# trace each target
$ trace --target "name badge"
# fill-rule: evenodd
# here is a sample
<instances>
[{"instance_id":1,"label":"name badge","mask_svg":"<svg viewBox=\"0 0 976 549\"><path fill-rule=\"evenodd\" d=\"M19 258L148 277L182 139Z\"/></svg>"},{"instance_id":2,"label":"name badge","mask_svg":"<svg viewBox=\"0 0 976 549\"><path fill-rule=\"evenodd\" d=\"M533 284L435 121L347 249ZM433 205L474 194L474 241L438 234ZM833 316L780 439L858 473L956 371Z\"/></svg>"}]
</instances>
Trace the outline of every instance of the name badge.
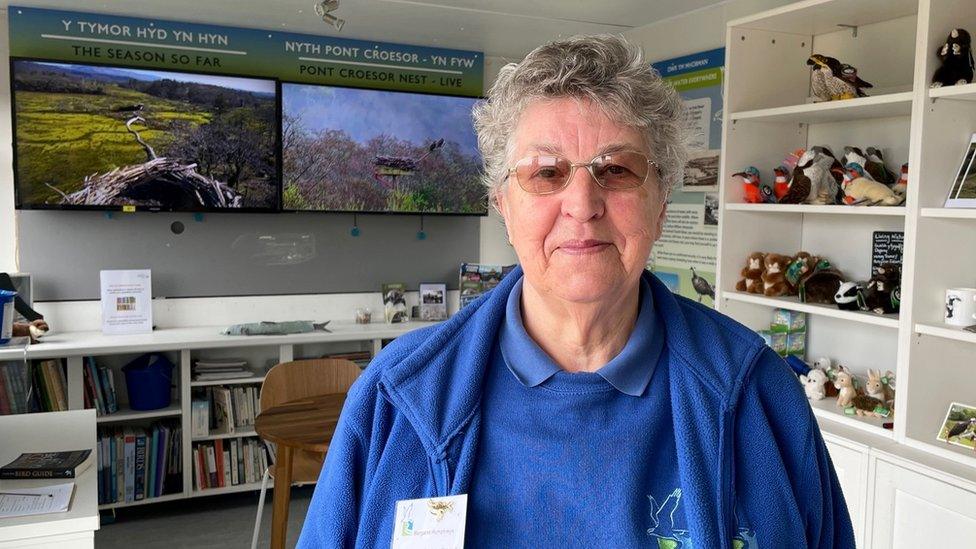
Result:
<instances>
[{"instance_id":1,"label":"name badge","mask_svg":"<svg viewBox=\"0 0 976 549\"><path fill-rule=\"evenodd\" d=\"M453 496L397 501L391 549L426 549L430 548L447 549L463 549L467 499L467 494Z\"/></svg>"}]
</instances>

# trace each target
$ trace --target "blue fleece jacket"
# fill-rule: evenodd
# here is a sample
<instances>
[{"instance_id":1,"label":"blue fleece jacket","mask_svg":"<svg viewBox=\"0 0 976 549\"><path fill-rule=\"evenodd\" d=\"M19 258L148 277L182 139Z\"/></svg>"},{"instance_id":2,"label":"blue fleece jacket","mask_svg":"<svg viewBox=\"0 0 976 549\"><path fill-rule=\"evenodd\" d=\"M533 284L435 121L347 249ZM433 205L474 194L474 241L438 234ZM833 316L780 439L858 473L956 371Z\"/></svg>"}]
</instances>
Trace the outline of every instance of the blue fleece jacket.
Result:
<instances>
[{"instance_id":1,"label":"blue fleece jacket","mask_svg":"<svg viewBox=\"0 0 976 549\"><path fill-rule=\"evenodd\" d=\"M762 549L783 547L854 548L852 526L836 476L804 393L786 364L753 332L719 313L672 293L650 273L645 273L659 318L664 319L665 344L656 368L667 368L681 500L689 538L697 549L742 546L734 501L763 502L766 512L748 519L754 538ZM418 330L401 337L382 351L351 389L332 442L299 539L298 547L390 547L396 501L467 493L470 489L481 425L481 404L486 372L511 288L523 273L517 268L491 291L439 326Z\"/></svg>"}]
</instances>

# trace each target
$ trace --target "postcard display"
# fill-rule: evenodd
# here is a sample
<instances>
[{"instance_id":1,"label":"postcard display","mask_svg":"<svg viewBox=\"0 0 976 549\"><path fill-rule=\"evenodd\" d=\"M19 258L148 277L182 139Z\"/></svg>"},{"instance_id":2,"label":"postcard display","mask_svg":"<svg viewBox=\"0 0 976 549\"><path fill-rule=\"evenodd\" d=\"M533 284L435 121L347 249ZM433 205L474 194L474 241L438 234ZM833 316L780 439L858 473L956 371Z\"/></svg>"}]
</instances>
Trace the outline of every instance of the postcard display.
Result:
<instances>
[{"instance_id":1,"label":"postcard display","mask_svg":"<svg viewBox=\"0 0 976 549\"><path fill-rule=\"evenodd\" d=\"M18 208L195 211L377 211L484 214L487 206L475 198L480 190L474 166L480 162L469 121L459 114L443 124L443 113L467 113L483 89L484 58L482 53L272 31L11 6L8 12L15 137L15 189ZM405 116L399 106L377 115L376 105L408 103L433 114L410 120L410 134L369 135L361 131L366 124L351 119L336 127L309 127L300 110L326 95L343 97L375 116ZM316 139L325 136L362 149L363 163L343 165L347 172L306 163L321 156ZM301 177L313 170L358 182L344 187L342 200L324 203ZM250 154L226 154L235 161L213 160L215 151L235 145ZM146 186L146 179L165 173L166 192L146 190L160 188L159 179ZM403 120L387 120L389 128L403 127ZM436 174L464 174L446 182ZM335 194L330 186L319 194Z\"/></svg>"}]
</instances>

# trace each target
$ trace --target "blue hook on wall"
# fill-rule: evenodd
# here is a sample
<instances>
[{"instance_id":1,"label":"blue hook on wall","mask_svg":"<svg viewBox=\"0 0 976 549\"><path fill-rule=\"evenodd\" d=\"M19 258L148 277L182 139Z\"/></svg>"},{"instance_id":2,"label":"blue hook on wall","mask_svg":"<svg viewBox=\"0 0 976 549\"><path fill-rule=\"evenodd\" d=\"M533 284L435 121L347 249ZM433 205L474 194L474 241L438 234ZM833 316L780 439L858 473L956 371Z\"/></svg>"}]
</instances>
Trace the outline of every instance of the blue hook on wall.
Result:
<instances>
[{"instance_id":1,"label":"blue hook on wall","mask_svg":"<svg viewBox=\"0 0 976 549\"><path fill-rule=\"evenodd\" d=\"M420 230L416 234L417 239L422 241L426 239L427 235L424 229L424 217L422 214L420 217Z\"/></svg>"},{"instance_id":2,"label":"blue hook on wall","mask_svg":"<svg viewBox=\"0 0 976 549\"><path fill-rule=\"evenodd\" d=\"M350 231L350 235L353 237L358 237L360 234L360 230L358 226L358 217L355 213L354 216L354 221L352 229Z\"/></svg>"}]
</instances>

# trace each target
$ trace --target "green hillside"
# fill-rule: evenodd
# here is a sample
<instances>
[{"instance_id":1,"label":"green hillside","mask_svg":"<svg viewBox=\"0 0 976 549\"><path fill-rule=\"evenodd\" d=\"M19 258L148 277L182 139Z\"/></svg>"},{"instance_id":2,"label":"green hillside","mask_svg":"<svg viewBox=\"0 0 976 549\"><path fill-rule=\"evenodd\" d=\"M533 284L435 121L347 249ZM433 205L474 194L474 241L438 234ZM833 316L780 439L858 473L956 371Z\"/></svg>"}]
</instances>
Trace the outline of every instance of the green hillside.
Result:
<instances>
[{"instance_id":1,"label":"green hillside","mask_svg":"<svg viewBox=\"0 0 976 549\"><path fill-rule=\"evenodd\" d=\"M133 113L116 111L120 108L137 104L145 105L140 115L147 120L147 126L135 123L132 128L140 130L140 136L154 148L158 156L164 156L178 134L210 121L212 115L189 103L164 99L106 83L101 94L56 93L23 91L16 91L16 138L20 200L25 203L58 203L60 196L44 184L48 182L68 194L83 187L84 177L95 173L104 173L118 167L144 162L147 154L126 129L125 122Z\"/></svg>"}]
</instances>

